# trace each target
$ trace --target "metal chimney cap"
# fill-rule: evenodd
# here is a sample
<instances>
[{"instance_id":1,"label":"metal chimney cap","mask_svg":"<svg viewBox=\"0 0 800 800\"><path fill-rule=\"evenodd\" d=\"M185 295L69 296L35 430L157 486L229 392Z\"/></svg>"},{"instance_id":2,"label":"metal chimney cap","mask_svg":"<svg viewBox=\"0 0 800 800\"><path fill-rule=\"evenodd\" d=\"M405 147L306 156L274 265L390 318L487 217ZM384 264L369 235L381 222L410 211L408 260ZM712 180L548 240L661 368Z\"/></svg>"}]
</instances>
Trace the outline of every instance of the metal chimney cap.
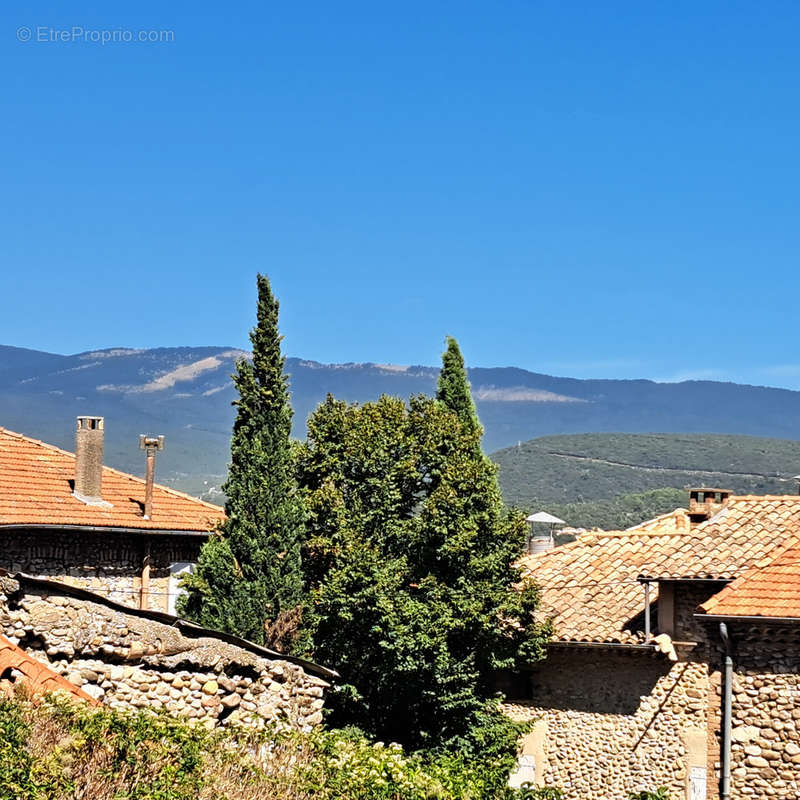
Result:
<instances>
[{"instance_id":1,"label":"metal chimney cap","mask_svg":"<svg viewBox=\"0 0 800 800\"><path fill-rule=\"evenodd\" d=\"M534 522L554 524L566 524L566 522L546 512L542 511L530 515L526 519L527 522Z\"/></svg>"}]
</instances>

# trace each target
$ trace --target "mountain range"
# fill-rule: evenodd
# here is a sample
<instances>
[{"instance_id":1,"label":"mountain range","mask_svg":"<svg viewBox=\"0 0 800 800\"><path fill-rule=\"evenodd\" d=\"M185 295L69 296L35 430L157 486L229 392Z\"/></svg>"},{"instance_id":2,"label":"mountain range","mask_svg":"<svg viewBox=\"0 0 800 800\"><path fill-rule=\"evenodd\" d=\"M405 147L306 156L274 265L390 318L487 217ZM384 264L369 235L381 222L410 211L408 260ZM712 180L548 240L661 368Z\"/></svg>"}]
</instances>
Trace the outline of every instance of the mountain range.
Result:
<instances>
[{"instance_id":1,"label":"mountain range","mask_svg":"<svg viewBox=\"0 0 800 800\"><path fill-rule=\"evenodd\" d=\"M158 457L157 480L196 494L214 494L225 476L235 393L230 377L237 360L248 353L231 347L112 348L70 355L63 355L0 345L0 425L72 450L74 443L74 418L80 414L97 414L106 417L106 463L135 474L143 474L144 458L138 449L138 434L165 434L167 445ZM642 433L658 432L746 434L800 440L800 391L708 381L661 383L645 380L587 380L549 376L514 367L474 368L468 371L485 434L484 445L487 453L537 437L558 434L613 432ZM294 436L304 438L306 418L328 393L348 401L366 402L384 393L401 396L434 392L438 367L365 363L325 364L297 358L287 358L295 416Z\"/></svg>"}]
</instances>

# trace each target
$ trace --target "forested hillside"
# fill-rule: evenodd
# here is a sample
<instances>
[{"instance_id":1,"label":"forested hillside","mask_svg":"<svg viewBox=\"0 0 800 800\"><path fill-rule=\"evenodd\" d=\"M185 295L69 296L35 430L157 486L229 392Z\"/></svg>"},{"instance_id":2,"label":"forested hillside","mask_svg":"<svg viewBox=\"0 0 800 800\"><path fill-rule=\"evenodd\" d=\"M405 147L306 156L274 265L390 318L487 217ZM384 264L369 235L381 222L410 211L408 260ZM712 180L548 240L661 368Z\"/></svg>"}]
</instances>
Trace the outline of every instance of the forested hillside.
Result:
<instances>
[{"instance_id":1,"label":"forested hillside","mask_svg":"<svg viewBox=\"0 0 800 800\"><path fill-rule=\"evenodd\" d=\"M534 510L543 508L580 527L624 528L688 502L685 488L701 485L728 488L738 493L777 494L796 493L797 485L791 478L800 472L800 442L747 436L703 434L587 434L542 437L494 453L492 457L500 468L500 484L507 503Z\"/></svg>"}]
</instances>

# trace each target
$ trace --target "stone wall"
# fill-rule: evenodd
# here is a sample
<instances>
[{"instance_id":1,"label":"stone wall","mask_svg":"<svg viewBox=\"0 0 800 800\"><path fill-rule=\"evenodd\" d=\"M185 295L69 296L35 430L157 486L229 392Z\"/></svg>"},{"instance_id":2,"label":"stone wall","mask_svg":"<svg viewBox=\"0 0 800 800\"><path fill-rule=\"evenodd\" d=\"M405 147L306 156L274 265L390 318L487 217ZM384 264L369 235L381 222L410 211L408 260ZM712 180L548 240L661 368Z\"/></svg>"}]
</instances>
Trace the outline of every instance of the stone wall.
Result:
<instances>
[{"instance_id":1,"label":"stone wall","mask_svg":"<svg viewBox=\"0 0 800 800\"><path fill-rule=\"evenodd\" d=\"M630 650L596 647L550 647L548 658L532 674L531 700L506 704L505 709L513 718L537 721L532 734L522 743L522 754L534 764L536 784L561 787L567 800L625 800L629 792L666 786L674 800L691 797L691 780L698 784L705 779L707 766L706 746L709 675L704 663L672 662L650 650Z\"/></svg>"},{"instance_id":2,"label":"stone wall","mask_svg":"<svg viewBox=\"0 0 800 800\"><path fill-rule=\"evenodd\" d=\"M96 601L71 593L66 586L0 576L0 632L92 696L113 708L160 708L211 726L236 722L260 727L269 721L307 730L321 722L324 693L329 683L319 675L320 669L243 642L240 646L169 617L160 622L147 612L126 611L98 597Z\"/></svg>"},{"instance_id":3,"label":"stone wall","mask_svg":"<svg viewBox=\"0 0 800 800\"><path fill-rule=\"evenodd\" d=\"M176 588L170 585L170 565L177 563L196 563L205 536L166 535L58 530L4 531L3 546L0 550L0 567L11 572L20 572L60 581L87 589L120 603L134 607L139 607L142 584L142 572L145 556L149 551L150 577L146 608L166 612L169 608L169 594Z\"/></svg>"},{"instance_id":4,"label":"stone wall","mask_svg":"<svg viewBox=\"0 0 800 800\"><path fill-rule=\"evenodd\" d=\"M734 800L749 798L774 798L778 800L796 800L800 795L800 636L796 628L773 626L746 627L741 624L729 624L734 650L734 672L732 706L732 768L731 795Z\"/></svg>"},{"instance_id":5,"label":"stone wall","mask_svg":"<svg viewBox=\"0 0 800 800\"><path fill-rule=\"evenodd\" d=\"M720 588L719 582L674 582L670 619L679 660L674 663L645 649L551 645L547 659L533 671L526 700L506 703L505 709L512 717L536 722L533 731L521 744L520 768L515 778L563 788L567 800L624 800L631 791L667 786L672 800L715 800L719 799L723 652L717 624L697 616L697 607ZM731 800L798 800L800 796L800 625L727 621L734 649L732 776ZM506 690L515 688L508 680Z\"/></svg>"}]
</instances>

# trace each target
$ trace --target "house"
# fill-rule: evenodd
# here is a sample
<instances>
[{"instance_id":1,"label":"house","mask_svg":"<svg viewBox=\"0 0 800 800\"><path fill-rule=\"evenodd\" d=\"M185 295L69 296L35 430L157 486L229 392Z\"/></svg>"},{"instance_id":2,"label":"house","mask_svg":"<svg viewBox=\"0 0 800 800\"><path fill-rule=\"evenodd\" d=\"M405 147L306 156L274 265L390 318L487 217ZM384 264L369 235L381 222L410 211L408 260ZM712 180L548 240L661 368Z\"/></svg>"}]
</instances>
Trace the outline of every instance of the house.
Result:
<instances>
[{"instance_id":1,"label":"house","mask_svg":"<svg viewBox=\"0 0 800 800\"><path fill-rule=\"evenodd\" d=\"M546 659L520 678L506 680L506 714L534 725L523 741L515 781L562 787L566 797L579 800L626 798L629 792L666 786L672 799L800 798L800 496L734 496L717 488L691 491L688 510L680 509L623 532L585 532L573 542L521 560L524 577L541 586L541 614L552 619L555 631Z\"/></svg>"},{"instance_id":2,"label":"house","mask_svg":"<svg viewBox=\"0 0 800 800\"><path fill-rule=\"evenodd\" d=\"M180 574L196 563L203 543L224 517L223 509L102 465L104 421L101 417L78 417L75 455L9 430L0 430L0 692L9 692L18 681L34 692L61 690L81 699L119 709L148 708L163 710L211 726L234 724L262 726L270 722L308 731L321 723L324 692L338 674L320 665L179 619L174 614Z\"/></svg>"},{"instance_id":3,"label":"house","mask_svg":"<svg viewBox=\"0 0 800 800\"><path fill-rule=\"evenodd\" d=\"M4 544L0 550L0 568L55 579L94 591L127 605L173 612L180 589L179 577L196 563L201 546L225 515L221 508L170 489L103 466L104 422L103 417L78 417L75 454L0 427L0 530Z\"/></svg>"}]
</instances>

